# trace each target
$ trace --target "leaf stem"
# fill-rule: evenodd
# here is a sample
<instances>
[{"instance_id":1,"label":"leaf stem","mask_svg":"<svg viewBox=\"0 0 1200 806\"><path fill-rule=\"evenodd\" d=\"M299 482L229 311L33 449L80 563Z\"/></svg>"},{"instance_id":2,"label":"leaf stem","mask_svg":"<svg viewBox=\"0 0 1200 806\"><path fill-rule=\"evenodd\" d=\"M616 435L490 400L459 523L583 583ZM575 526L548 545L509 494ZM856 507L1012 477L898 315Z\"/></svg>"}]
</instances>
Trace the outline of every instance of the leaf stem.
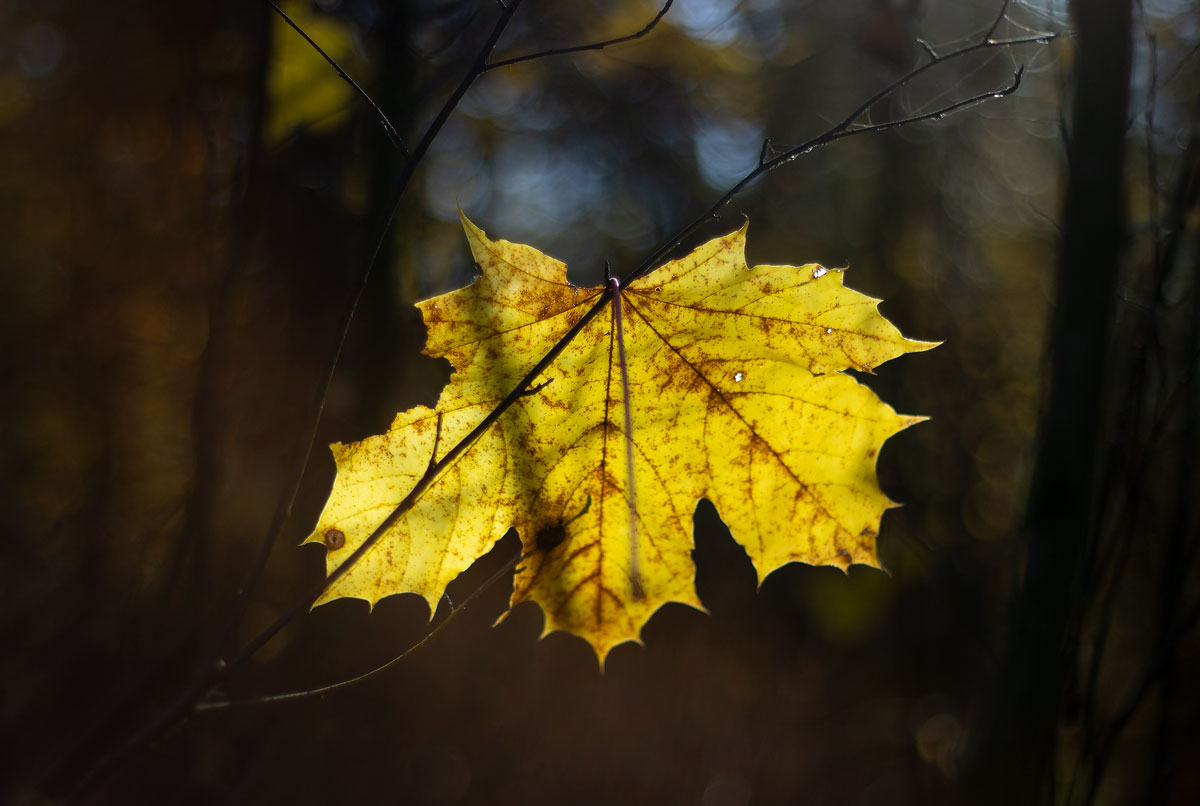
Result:
<instances>
[{"instance_id":1,"label":"leaf stem","mask_svg":"<svg viewBox=\"0 0 1200 806\"><path fill-rule=\"evenodd\" d=\"M628 506L629 526L629 574L633 597L639 601L644 595L641 579L638 537L636 487L634 468L634 453L632 411L628 367L623 330L622 297L619 280L613 276L608 282L608 287L612 294L615 328L620 368L624 419L624 437L626 468L626 497Z\"/></svg>"}]
</instances>

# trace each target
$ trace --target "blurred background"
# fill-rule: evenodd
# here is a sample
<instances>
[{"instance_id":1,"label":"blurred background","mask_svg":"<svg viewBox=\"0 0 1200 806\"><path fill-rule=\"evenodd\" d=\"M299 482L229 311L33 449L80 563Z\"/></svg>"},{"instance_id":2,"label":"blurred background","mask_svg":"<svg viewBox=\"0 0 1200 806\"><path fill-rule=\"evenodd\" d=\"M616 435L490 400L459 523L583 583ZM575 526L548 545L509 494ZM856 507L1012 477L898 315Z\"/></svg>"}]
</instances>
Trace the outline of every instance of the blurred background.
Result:
<instances>
[{"instance_id":1,"label":"blurred background","mask_svg":"<svg viewBox=\"0 0 1200 806\"><path fill-rule=\"evenodd\" d=\"M323 550L299 546L324 502L335 468L324 445L383 432L397 411L436 400L449 366L419 355L425 336L413 302L466 284L475 274L457 218L460 205L490 236L528 243L566 262L576 283L598 285L606 259L623 275L754 167L765 136L778 151L821 133L927 57L918 38L941 54L986 39L1000 0L678 0L647 37L603 50L533 60L482 75L452 113L408 184L352 319L323 405L320 394L405 162L370 109L268 5L236 0L188 4L0 2L0 419L0 516L4 524L0 800L17 802L336 803L689 803L924 804L984 802L998 777L1045 803L1194 803L1200 797L1197 633L1197 222L1200 13L1178 0L1096 3L1107 29L976 53L936 67L868 111L862 122L902 119L1008 85L1023 65L1020 90L951 115L829 145L760 180L688 245L749 222L749 263L848 265L847 285L885 300L881 310L910 337L946 342L860 378L898 410L932 419L889 440L878 465L883 490L905 505L884 516L877 569L785 566L756 589L753 568L706 501L696 509L697 588L710 614L667 605L600 670L588 645L563 633L539 641L541 612L526 604L494 628L511 588L503 578L421 651L374 680L321 699L200 714L89 780L94 765L170 707L214 657L242 646L323 575ZM411 150L474 61L501 11L492 0L296 0L281 5L384 109ZM223 695L252 697L338 682L380 665L429 632L425 602L407 594L379 604L340 600L296 620L227 680ZM525 1L498 43L497 59L639 31L661 7L650 0ZM991 36L1002 40L1068 32L1076 25L1062 1L1010 2ZM1073 182L1099 162L1118 178L1110 219L1064 218ZM511 534L449 589L459 602L517 551ZM1098 389L1055 381L1060 365L1103 367ZM1071 257L1080 236L1111 248L1105 267ZM1098 301L1099 328L1069 319L1071 300ZM1072 123L1093 96L1109 127ZM260 547L281 518L285 525L258 578ZM1085 449L1063 449L1053 436L1080 429ZM1088 78L1089 42L1111 74ZM1006 683L1045 676L1035 698ZM1042 608L1036 591L1059 591L1063 601ZM288 512L315 425L315 447Z\"/></svg>"}]
</instances>

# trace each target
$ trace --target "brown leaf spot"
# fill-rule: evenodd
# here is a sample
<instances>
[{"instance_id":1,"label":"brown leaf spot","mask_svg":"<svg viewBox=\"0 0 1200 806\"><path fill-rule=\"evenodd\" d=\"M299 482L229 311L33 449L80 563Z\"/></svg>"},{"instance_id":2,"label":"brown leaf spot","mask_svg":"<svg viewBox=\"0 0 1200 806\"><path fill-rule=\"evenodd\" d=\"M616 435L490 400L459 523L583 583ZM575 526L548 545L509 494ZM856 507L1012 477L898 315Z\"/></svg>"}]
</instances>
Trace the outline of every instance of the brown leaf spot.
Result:
<instances>
[{"instance_id":1,"label":"brown leaf spot","mask_svg":"<svg viewBox=\"0 0 1200 806\"><path fill-rule=\"evenodd\" d=\"M844 559L848 563L852 562L852 557L850 553L844 548L838 546L837 551L838 555Z\"/></svg>"},{"instance_id":2,"label":"brown leaf spot","mask_svg":"<svg viewBox=\"0 0 1200 806\"><path fill-rule=\"evenodd\" d=\"M877 454L877 449L873 447L867 450L866 454L867 458L874 458Z\"/></svg>"},{"instance_id":3,"label":"brown leaf spot","mask_svg":"<svg viewBox=\"0 0 1200 806\"><path fill-rule=\"evenodd\" d=\"M342 548L345 544L345 536L343 532L337 529L328 529L323 536L323 541L326 547L330 550L336 550Z\"/></svg>"}]
</instances>

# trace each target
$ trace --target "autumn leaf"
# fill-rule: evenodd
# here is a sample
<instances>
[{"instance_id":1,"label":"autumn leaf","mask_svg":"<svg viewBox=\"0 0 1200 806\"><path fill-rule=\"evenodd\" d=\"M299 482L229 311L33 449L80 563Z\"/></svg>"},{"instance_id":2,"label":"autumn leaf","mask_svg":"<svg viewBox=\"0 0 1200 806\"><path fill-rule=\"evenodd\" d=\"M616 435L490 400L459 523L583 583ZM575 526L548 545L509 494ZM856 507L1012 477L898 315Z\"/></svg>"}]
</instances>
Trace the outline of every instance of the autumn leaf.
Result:
<instances>
[{"instance_id":1,"label":"autumn leaf","mask_svg":"<svg viewBox=\"0 0 1200 806\"><path fill-rule=\"evenodd\" d=\"M694 588L692 517L700 497L711 501L762 577L786 563L877 565L876 537L882 512L894 504L879 489L874 470L879 447L890 435L924 418L900 415L842 369L868 370L903 353L928 349L935 343L906 340L877 310L877 300L843 287L843 272L815 265L746 267L745 226L643 276L619 291L621 337L616 300L589 322L490 429L443 471L418 500L317 602L352 596L373 603L387 595L416 591L434 607L448 583L515 526L526 552L515 578L512 604L533 599L545 613L545 631L568 630L590 641L602 660L614 645L634 639L653 612L669 601L702 607ZM435 409L419 407L400 414L387 434L332 448L338 470L332 494L309 541L325 542L331 572L391 513L431 466L485 418L606 290L570 285L563 264L528 246L490 239L463 216L463 223L481 275L468 287L418 304L429 332L425 353L449 359L455 370ZM626 396L619 356L623 340L628 379Z\"/></svg>"}]
</instances>

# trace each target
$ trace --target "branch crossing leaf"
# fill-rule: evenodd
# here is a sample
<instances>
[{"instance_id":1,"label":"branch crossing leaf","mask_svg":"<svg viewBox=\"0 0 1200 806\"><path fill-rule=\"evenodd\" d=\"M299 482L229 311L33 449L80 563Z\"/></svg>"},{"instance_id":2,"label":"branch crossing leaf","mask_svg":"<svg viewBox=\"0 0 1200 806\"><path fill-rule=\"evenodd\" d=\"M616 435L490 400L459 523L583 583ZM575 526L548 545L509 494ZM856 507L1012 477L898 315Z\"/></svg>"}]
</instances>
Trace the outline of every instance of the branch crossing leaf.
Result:
<instances>
[{"instance_id":1,"label":"branch crossing leaf","mask_svg":"<svg viewBox=\"0 0 1200 806\"><path fill-rule=\"evenodd\" d=\"M652 613L668 601L702 608L694 587L692 516L700 498L709 498L762 577L786 563L878 565L875 544L882 512L894 505L879 488L874 470L878 449L889 436L925 418L900 415L842 369L866 371L903 353L930 349L935 343L909 340L877 312L877 300L843 287L843 272L816 265L747 267L744 226L621 288L632 431L627 432L613 305L589 322L518 401L440 476L369 552L332 584L317 603L350 596L373 603L388 595L416 591L434 607L449 583L514 526L527 553L516 575L512 603L534 600L545 613L545 631L566 630L586 638L603 660L612 646L637 638ZM325 543L330 572L380 524L424 474L435 451L440 459L499 403L594 303L604 288L583 289L568 283L564 265L528 246L490 239L463 216L463 224L481 274L470 286L418 304L428 329L427 354L449 359L455 370L435 409L419 407L398 415L387 434L332 448L338 470L333 492L309 541ZM626 454L633 448L633 488ZM630 571L640 569L640 590Z\"/></svg>"}]
</instances>

